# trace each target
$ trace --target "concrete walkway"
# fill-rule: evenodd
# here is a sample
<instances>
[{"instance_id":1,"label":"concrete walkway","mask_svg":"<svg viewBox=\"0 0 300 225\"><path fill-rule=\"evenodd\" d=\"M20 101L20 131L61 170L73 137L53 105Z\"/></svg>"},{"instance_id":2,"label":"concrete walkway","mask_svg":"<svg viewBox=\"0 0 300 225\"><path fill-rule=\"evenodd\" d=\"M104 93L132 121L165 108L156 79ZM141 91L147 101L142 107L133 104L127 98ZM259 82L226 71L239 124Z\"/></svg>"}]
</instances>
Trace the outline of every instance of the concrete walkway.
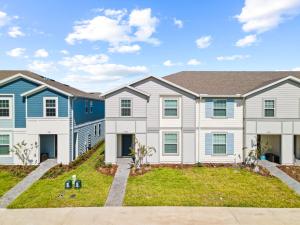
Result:
<instances>
[{"instance_id":1,"label":"concrete walkway","mask_svg":"<svg viewBox=\"0 0 300 225\"><path fill-rule=\"evenodd\" d=\"M139 225L143 224L148 225L160 224L167 225L176 225L174 224L187 225L193 224L202 225L211 225L209 224L219 225L300 225L300 209L280 209L258 208L241 208L197 207L103 207L101 208L58 208L36 209L15 209L17 210L0 209L0 225L77 225L112 225L116 224L129 225Z\"/></svg>"},{"instance_id":2,"label":"concrete walkway","mask_svg":"<svg viewBox=\"0 0 300 225\"><path fill-rule=\"evenodd\" d=\"M5 208L21 194L26 190L35 182L39 179L51 168L56 165L57 165L57 163L55 159L48 159L40 164L39 167L38 167L22 180L15 186L11 189L4 195L0 199L0 208Z\"/></svg>"},{"instance_id":3,"label":"concrete walkway","mask_svg":"<svg viewBox=\"0 0 300 225\"><path fill-rule=\"evenodd\" d=\"M125 194L126 187L127 183L127 181L130 171L130 162L133 160L130 158L119 158L117 161L118 168L116 173L111 187L109 193L108 197L106 201L105 206L122 206Z\"/></svg>"},{"instance_id":4,"label":"concrete walkway","mask_svg":"<svg viewBox=\"0 0 300 225\"><path fill-rule=\"evenodd\" d=\"M283 182L286 184L298 194L300 195L300 183L294 179L278 168L277 169L278 164L265 160L261 160L257 163L267 169L271 174L272 175L278 178ZM299 222L300 224L300 221Z\"/></svg>"}]
</instances>

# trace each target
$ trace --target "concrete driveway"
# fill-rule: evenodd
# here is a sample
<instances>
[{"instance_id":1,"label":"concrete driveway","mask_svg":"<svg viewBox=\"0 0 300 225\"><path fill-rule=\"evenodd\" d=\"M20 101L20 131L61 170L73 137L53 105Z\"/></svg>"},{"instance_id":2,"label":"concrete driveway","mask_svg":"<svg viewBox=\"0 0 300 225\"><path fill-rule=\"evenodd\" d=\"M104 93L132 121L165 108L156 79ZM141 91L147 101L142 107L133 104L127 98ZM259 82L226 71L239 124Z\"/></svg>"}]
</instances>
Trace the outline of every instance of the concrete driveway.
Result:
<instances>
[{"instance_id":1,"label":"concrete driveway","mask_svg":"<svg viewBox=\"0 0 300 225\"><path fill-rule=\"evenodd\" d=\"M14 210L0 209L0 225L44 225L48 224L55 225L98 225L103 224L108 225L113 224L132 225L171 224L169 225L179 224L183 225L188 224L210 224L223 225L252 224L258 225L262 224L283 225L291 225L300 224L300 209L277 209L255 208L228 208L206 207L105 207L101 208L72 208L28 209L18 209Z\"/></svg>"}]
</instances>

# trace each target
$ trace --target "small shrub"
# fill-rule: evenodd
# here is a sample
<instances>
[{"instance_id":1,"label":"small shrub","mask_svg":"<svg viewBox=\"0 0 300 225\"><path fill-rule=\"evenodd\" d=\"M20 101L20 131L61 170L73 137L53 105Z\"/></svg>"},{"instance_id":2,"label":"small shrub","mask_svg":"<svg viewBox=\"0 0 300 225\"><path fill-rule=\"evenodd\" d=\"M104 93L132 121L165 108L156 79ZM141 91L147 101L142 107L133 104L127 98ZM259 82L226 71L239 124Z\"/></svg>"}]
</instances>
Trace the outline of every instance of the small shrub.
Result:
<instances>
[{"instance_id":1,"label":"small shrub","mask_svg":"<svg viewBox=\"0 0 300 225\"><path fill-rule=\"evenodd\" d=\"M196 165L198 167L203 167L203 164L201 162L197 162Z\"/></svg>"}]
</instances>

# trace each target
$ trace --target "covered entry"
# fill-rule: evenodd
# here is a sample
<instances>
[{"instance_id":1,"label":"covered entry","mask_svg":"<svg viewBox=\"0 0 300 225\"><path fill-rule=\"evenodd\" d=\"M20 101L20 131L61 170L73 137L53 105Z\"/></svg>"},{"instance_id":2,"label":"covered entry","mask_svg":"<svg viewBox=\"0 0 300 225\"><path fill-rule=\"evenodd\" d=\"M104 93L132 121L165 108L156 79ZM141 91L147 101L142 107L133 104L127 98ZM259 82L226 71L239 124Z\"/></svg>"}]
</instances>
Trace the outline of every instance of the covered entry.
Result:
<instances>
[{"instance_id":1,"label":"covered entry","mask_svg":"<svg viewBox=\"0 0 300 225\"><path fill-rule=\"evenodd\" d=\"M40 160L41 162L44 161L49 158L57 158L57 135L52 134L50 135L46 134L48 135L40 135Z\"/></svg>"},{"instance_id":2,"label":"covered entry","mask_svg":"<svg viewBox=\"0 0 300 225\"><path fill-rule=\"evenodd\" d=\"M294 152L295 158L296 160L300 160L300 135L294 135Z\"/></svg>"},{"instance_id":3,"label":"covered entry","mask_svg":"<svg viewBox=\"0 0 300 225\"><path fill-rule=\"evenodd\" d=\"M257 140L257 147L263 151L266 157L266 159L272 162L281 163L281 135L258 135Z\"/></svg>"},{"instance_id":4,"label":"covered entry","mask_svg":"<svg viewBox=\"0 0 300 225\"><path fill-rule=\"evenodd\" d=\"M131 148L134 147L134 135L132 134L118 134L118 138L117 136L118 142L118 157L126 157L130 156Z\"/></svg>"}]
</instances>

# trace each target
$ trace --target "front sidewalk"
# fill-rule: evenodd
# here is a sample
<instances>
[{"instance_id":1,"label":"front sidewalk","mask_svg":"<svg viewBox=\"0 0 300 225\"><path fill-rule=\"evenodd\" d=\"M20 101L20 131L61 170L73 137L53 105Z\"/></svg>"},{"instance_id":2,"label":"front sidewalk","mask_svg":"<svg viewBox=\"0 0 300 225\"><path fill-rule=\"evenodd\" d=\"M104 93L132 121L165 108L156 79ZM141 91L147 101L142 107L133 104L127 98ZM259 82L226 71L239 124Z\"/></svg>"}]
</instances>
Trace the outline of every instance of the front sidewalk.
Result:
<instances>
[{"instance_id":1,"label":"front sidewalk","mask_svg":"<svg viewBox=\"0 0 300 225\"><path fill-rule=\"evenodd\" d=\"M123 224L121 225L160 224L182 224L206 224L231 225L252 224L258 225L262 224L283 225L293 225L300 224L300 209L280 209L258 208L242 208L198 207L103 207L101 208L60 208L38 209L18 209L12 210L4 209L0 209L0 225L44 225L48 224L55 225L65 225L67 224L78 225Z\"/></svg>"}]
</instances>

